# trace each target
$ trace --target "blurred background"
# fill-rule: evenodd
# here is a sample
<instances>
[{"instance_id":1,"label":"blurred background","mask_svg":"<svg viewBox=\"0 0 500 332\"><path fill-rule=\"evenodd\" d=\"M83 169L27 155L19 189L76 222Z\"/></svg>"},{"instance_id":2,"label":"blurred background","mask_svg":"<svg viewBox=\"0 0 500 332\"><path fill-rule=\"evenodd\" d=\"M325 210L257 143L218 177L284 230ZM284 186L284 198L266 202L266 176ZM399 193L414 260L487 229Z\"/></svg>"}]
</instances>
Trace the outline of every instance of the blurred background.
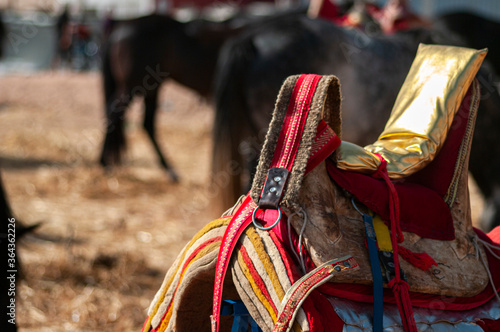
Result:
<instances>
[{"instance_id":1,"label":"blurred background","mask_svg":"<svg viewBox=\"0 0 500 332\"><path fill-rule=\"evenodd\" d=\"M207 0L153 0L149 1L139 0L46 0L42 1L32 0L0 0L0 7L3 11L3 20L9 31L29 39L29 43L24 43L24 40L12 41L5 41L5 57L0 63L0 72L38 70L49 69L54 55L58 20L67 6L74 42L72 53L72 69L81 70L96 70L99 66L99 51L102 41L102 32L108 18L125 19L157 12L171 15L182 21L186 21L202 15L215 20L222 20L229 17L244 6L249 10L260 13L273 10L277 7L295 7L307 4L307 0L268 0L264 1L248 0L221 1ZM500 20L500 2L493 0L468 1L464 0L411 0L409 4L413 12L423 17L429 18L461 10L475 13L490 19ZM383 6L385 0L379 1L368 1Z\"/></svg>"},{"instance_id":2,"label":"blurred background","mask_svg":"<svg viewBox=\"0 0 500 332\"><path fill-rule=\"evenodd\" d=\"M159 287L168 268L187 241L208 221L219 216L222 211L212 208L217 196L210 184L213 104L197 92L171 80L161 85L156 123L158 140L177 171L180 181L175 182L165 174L142 126L143 106L137 98L133 99L123 127L129 144L120 168L104 169L98 164L106 126L104 94L101 74L103 46L113 20L123 20L156 13L169 16L182 23L201 18L220 23L241 11L262 17L281 9L308 7L307 0L230 1L218 0L0 0L1 18L4 28L3 55L0 61L0 170L6 195L16 222L24 227L39 225L17 242L17 253L21 266L16 291L16 317L18 331L139 331L146 316L146 309ZM500 2L496 0L412 0L408 3L413 13L428 20L447 13L466 11L496 22L500 20ZM476 223L484 208L484 199L471 179L472 217ZM383 6L386 1L374 1L376 5Z\"/></svg>"}]
</instances>

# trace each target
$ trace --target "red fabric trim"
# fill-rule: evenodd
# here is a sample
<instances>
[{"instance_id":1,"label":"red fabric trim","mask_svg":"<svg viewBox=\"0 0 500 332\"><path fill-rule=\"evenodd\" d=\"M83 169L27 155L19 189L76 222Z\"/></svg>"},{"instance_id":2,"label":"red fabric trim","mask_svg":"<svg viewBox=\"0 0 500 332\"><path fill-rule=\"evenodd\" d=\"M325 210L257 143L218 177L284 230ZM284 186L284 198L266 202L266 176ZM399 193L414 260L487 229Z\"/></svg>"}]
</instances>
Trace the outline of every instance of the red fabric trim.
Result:
<instances>
[{"instance_id":1,"label":"red fabric trim","mask_svg":"<svg viewBox=\"0 0 500 332\"><path fill-rule=\"evenodd\" d=\"M146 318L145 323L144 321L143 325L141 329L141 332L145 332L152 331L151 329L147 331L144 330L146 326L146 322L147 323L149 319L149 314Z\"/></svg>"},{"instance_id":2,"label":"red fabric trim","mask_svg":"<svg viewBox=\"0 0 500 332\"><path fill-rule=\"evenodd\" d=\"M432 266L436 266L438 265L431 256L424 252L422 253L417 253L413 252L406 248L402 246L398 246L398 252L404 260L416 267L424 271L428 271Z\"/></svg>"},{"instance_id":3,"label":"red fabric trim","mask_svg":"<svg viewBox=\"0 0 500 332\"><path fill-rule=\"evenodd\" d=\"M286 168L291 171L298 149L309 111L310 105L318 83L321 77L320 75L301 75L298 79L294 87L280 133L274 155L270 167L279 167Z\"/></svg>"},{"instance_id":4,"label":"red fabric trim","mask_svg":"<svg viewBox=\"0 0 500 332\"><path fill-rule=\"evenodd\" d=\"M500 244L500 226L497 226L487 234L488 238L494 243Z\"/></svg>"},{"instance_id":5,"label":"red fabric trim","mask_svg":"<svg viewBox=\"0 0 500 332\"><path fill-rule=\"evenodd\" d=\"M434 190L439 196L444 197L451 183L455 169L460 148L464 136L466 132L472 98L472 84L463 100L461 105L455 116L444 144L433 161L423 169L416 173L405 179L405 182L409 182L418 184Z\"/></svg>"},{"instance_id":6,"label":"red fabric trim","mask_svg":"<svg viewBox=\"0 0 500 332\"><path fill-rule=\"evenodd\" d=\"M252 222L252 214L253 210L256 206L249 194L248 193L244 200L232 218L223 236L217 260L216 266L214 286L212 319L215 324L215 331L219 330L220 311L223 288L223 283L227 270L229 261L234 248L239 238L248 225Z\"/></svg>"},{"instance_id":7,"label":"red fabric trim","mask_svg":"<svg viewBox=\"0 0 500 332\"><path fill-rule=\"evenodd\" d=\"M305 312L312 331L323 332L323 331L332 332L341 332L343 328L344 323L335 312L331 305L323 295L317 290L313 290L309 296L302 305ZM287 271L289 279L293 283L297 281L302 275L298 270L291 255L289 253L288 242L283 242L279 235L275 233L276 227L268 232L277 247ZM286 227L286 222L283 222L282 226Z\"/></svg>"},{"instance_id":8,"label":"red fabric trim","mask_svg":"<svg viewBox=\"0 0 500 332\"><path fill-rule=\"evenodd\" d=\"M293 261L290 257L288 249L283 247L283 243L281 239L279 239L274 230L275 229L271 229L268 233L273 241L275 245L276 245L287 271L288 278L293 282L299 279L300 277L295 265L289 262Z\"/></svg>"},{"instance_id":9,"label":"red fabric trim","mask_svg":"<svg viewBox=\"0 0 500 332\"><path fill-rule=\"evenodd\" d=\"M485 320L481 320L477 321L477 324L486 332L496 332L500 331L500 320L496 320L484 319Z\"/></svg>"},{"instance_id":10,"label":"red fabric trim","mask_svg":"<svg viewBox=\"0 0 500 332\"><path fill-rule=\"evenodd\" d=\"M277 219L279 214L278 210L271 209L261 210L259 209L256 214L256 218L263 227L269 227L275 223ZM282 218L285 217L282 212Z\"/></svg>"},{"instance_id":11,"label":"red fabric trim","mask_svg":"<svg viewBox=\"0 0 500 332\"><path fill-rule=\"evenodd\" d=\"M305 174L309 173L309 172L315 168L322 162L328 158L338 147L341 143L340 139L333 130L328 125L323 119L318 125L317 133L314 141L312 147L310 156L306 167Z\"/></svg>"},{"instance_id":12,"label":"red fabric trim","mask_svg":"<svg viewBox=\"0 0 500 332\"><path fill-rule=\"evenodd\" d=\"M335 5L332 1L328 0L323 0L318 14L318 18L319 17L327 19L334 21L340 18L340 11L337 5Z\"/></svg>"},{"instance_id":13,"label":"red fabric trim","mask_svg":"<svg viewBox=\"0 0 500 332\"><path fill-rule=\"evenodd\" d=\"M249 268L250 273L255 282L265 297L267 299L271 299L270 295L264 282L258 272L257 272L253 263L247 252L245 247L240 243L236 246L240 252L245 263ZM278 314L278 311L273 302L270 300L269 302L272 307L273 310L276 315Z\"/></svg>"},{"instance_id":14,"label":"red fabric trim","mask_svg":"<svg viewBox=\"0 0 500 332\"><path fill-rule=\"evenodd\" d=\"M482 292L475 296L466 298L460 298L410 292L411 301L413 306L421 307L439 310L464 311L476 308L486 303L494 297L494 293L491 284L489 284ZM373 303L373 293L371 285L341 284L328 283L320 287L321 292L325 294L364 303ZM487 251L486 252L489 268L493 278L494 283L497 287L497 291L500 291L500 262ZM500 243L494 243L486 234L479 230L475 229L476 234L483 240L494 245L500 246ZM389 289L384 289L384 303L395 303L394 297ZM500 256L500 250L495 250L496 254Z\"/></svg>"},{"instance_id":15,"label":"red fabric trim","mask_svg":"<svg viewBox=\"0 0 500 332\"><path fill-rule=\"evenodd\" d=\"M313 323L311 326L311 331L339 332L343 330L344 323L336 313L334 309L330 303L325 296L316 290L311 292L311 293L304 303L304 304L309 301L310 305L320 314L317 316L313 317Z\"/></svg>"},{"instance_id":16,"label":"red fabric trim","mask_svg":"<svg viewBox=\"0 0 500 332\"><path fill-rule=\"evenodd\" d=\"M452 217L449 208L442 198L434 191L421 185L413 183L407 183L395 182L395 187L398 194L400 206L400 225L402 230L414 233L422 237L439 240L453 240L455 237ZM330 176L337 184L351 193L361 202L373 211L380 215L383 220L390 220L389 190L384 181L372 178L371 176L359 173L344 171L337 168L331 160L327 160L327 169Z\"/></svg>"}]
</instances>

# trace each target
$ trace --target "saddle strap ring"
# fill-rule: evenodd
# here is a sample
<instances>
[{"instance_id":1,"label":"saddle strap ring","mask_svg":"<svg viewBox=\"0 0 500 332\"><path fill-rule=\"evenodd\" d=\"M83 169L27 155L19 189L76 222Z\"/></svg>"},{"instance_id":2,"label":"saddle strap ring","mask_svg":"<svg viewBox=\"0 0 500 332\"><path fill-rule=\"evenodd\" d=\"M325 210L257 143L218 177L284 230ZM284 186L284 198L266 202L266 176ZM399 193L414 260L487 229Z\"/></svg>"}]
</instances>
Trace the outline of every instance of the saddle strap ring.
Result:
<instances>
[{"instance_id":1,"label":"saddle strap ring","mask_svg":"<svg viewBox=\"0 0 500 332\"><path fill-rule=\"evenodd\" d=\"M265 227L264 227L260 225L256 222L256 213L260 208L257 206L254 210L252 214L252 222L255 227L261 230L266 231L273 229L279 222L281 220L282 216L282 212L280 207L279 206L276 210L278 211L278 216L276 220L271 226Z\"/></svg>"}]
</instances>

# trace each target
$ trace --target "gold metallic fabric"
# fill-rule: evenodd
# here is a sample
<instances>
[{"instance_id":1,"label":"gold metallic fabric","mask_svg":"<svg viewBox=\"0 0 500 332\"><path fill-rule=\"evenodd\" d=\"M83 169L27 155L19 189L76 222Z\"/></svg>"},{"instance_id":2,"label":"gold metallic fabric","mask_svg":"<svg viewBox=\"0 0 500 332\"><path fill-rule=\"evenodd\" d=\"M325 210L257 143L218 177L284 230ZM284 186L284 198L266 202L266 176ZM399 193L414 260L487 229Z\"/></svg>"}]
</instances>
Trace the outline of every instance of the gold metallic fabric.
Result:
<instances>
[{"instance_id":1,"label":"gold metallic fabric","mask_svg":"<svg viewBox=\"0 0 500 332\"><path fill-rule=\"evenodd\" d=\"M369 174L373 173L379 166L381 162L377 156L361 147L355 144L348 142L342 141L340 145L337 150L337 167L343 169L360 173Z\"/></svg>"},{"instance_id":2,"label":"gold metallic fabric","mask_svg":"<svg viewBox=\"0 0 500 332\"><path fill-rule=\"evenodd\" d=\"M387 170L390 177L395 179L405 177L414 173L423 168L433 160L443 145L455 115L487 52L486 48L481 50L450 46L420 44L414 61L397 98L390 117L383 132L375 143L367 146L363 149L354 148L349 144L342 144L340 148L337 165L342 169L366 173L370 173L376 170L380 162L374 153L380 154L387 162Z\"/></svg>"}]
</instances>

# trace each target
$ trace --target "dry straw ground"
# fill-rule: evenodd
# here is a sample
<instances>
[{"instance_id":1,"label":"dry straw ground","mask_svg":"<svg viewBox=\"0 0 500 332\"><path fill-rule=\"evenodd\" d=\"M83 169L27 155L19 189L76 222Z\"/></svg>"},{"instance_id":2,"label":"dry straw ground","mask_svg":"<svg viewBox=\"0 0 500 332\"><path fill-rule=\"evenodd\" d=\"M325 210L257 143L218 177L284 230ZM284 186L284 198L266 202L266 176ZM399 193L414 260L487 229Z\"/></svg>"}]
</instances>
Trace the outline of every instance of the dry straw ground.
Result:
<instances>
[{"instance_id":1,"label":"dry straw ground","mask_svg":"<svg viewBox=\"0 0 500 332\"><path fill-rule=\"evenodd\" d=\"M16 218L27 224L42 222L42 226L18 245L18 252L23 264L25 277L18 285L17 321L21 331L139 331L145 316L145 310L162 282L164 274L176 255L192 235L215 214L209 211L208 175L210 155L210 132L213 113L210 108L189 91L174 84L164 86L158 126L160 140L181 177L180 184L172 184L160 168L142 127L142 108L137 102L127 115L127 135L129 147L124 166L107 175L97 164L104 125L100 76L96 73L82 74L64 73L44 73L28 76L0 77L0 163L7 192Z\"/></svg>"},{"instance_id":2,"label":"dry straw ground","mask_svg":"<svg viewBox=\"0 0 500 332\"><path fill-rule=\"evenodd\" d=\"M140 105L136 103L128 114L126 131L129 147L124 166L107 175L97 164L104 125L100 76L96 73L47 72L28 76L6 76L0 78L0 167L13 210L17 218L27 224L43 223L36 232L19 243L18 250L24 269L24 279L20 280L17 289L17 320L20 331L139 331L146 316L145 311L162 281L165 272L183 246L200 227L218 214L209 208L213 192L207 183L210 160L212 109L191 92L173 83L168 83L162 91L162 102L158 120L158 132L161 141L181 177L180 184L172 184L159 166L141 125L142 114ZM474 216L480 212L481 200L474 194Z\"/></svg>"}]
</instances>

